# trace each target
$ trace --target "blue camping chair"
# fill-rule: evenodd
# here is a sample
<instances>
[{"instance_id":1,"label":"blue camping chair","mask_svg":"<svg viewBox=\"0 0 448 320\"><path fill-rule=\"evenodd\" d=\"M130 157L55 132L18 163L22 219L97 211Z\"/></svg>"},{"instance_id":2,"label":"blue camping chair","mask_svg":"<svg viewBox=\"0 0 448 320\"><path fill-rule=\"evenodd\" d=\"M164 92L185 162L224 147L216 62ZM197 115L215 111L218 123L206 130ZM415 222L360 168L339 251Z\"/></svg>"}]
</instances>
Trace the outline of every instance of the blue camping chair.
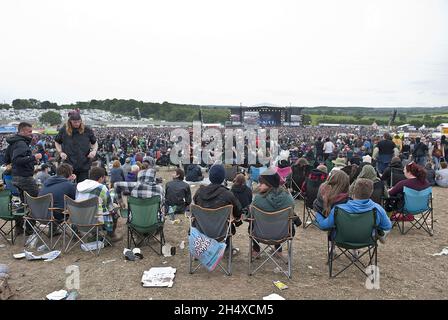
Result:
<instances>
[{"instance_id":1,"label":"blue camping chair","mask_svg":"<svg viewBox=\"0 0 448 320\"><path fill-rule=\"evenodd\" d=\"M268 169L265 166L261 167L257 167L251 166L249 171L250 173L249 186L252 190L252 186L253 182L259 183L259 178L262 173Z\"/></svg>"},{"instance_id":2,"label":"blue camping chair","mask_svg":"<svg viewBox=\"0 0 448 320\"><path fill-rule=\"evenodd\" d=\"M404 234L408 233L412 229L422 229L427 232L431 236L433 236L433 216L432 193L432 187L429 187L423 190L419 191L406 187L403 188L404 197L404 203L401 215L398 215L401 219L395 219L393 226L397 225L401 233ZM412 225L405 231L404 223L408 222Z\"/></svg>"}]
</instances>

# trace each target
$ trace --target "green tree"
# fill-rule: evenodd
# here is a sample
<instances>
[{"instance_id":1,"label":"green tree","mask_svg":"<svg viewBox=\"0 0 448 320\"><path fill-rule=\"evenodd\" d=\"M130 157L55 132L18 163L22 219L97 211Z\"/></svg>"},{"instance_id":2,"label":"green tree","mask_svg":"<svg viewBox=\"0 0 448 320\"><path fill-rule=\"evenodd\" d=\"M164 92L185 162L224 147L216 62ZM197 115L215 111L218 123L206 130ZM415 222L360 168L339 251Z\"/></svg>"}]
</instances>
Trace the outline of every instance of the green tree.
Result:
<instances>
[{"instance_id":1,"label":"green tree","mask_svg":"<svg viewBox=\"0 0 448 320\"><path fill-rule=\"evenodd\" d=\"M310 125L312 121L312 119L310 115L306 114L302 116L302 121L303 125Z\"/></svg>"},{"instance_id":2,"label":"green tree","mask_svg":"<svg viewBox=\"0 0 448 320\"><path fill-rule=\"evenodd\" d=\"M44 113L39 117L39 121L42 123L47 123L51 125L52 126L61 124L62 120L62 118L60 114L56 112L52 111L49 111Z\"/></svg>"},{"instance_id":3,"label":"green tree","mask_svg":"<svg viewBox=\"0 0 448 320\"><path fill-rule=\"evenodd\" d=\"M407 118L406 114L399 114L398 117L399 117L399 121L404 122L408 119Z\"/></svg>"}]
</instances>

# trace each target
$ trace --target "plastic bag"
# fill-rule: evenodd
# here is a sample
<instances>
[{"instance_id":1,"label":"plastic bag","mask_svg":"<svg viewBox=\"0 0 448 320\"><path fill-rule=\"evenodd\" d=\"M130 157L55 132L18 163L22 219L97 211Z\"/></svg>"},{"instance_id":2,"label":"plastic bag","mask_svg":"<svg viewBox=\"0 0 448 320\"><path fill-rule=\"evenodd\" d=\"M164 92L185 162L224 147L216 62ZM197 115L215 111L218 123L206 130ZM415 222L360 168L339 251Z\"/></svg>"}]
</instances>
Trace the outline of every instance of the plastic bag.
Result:
<instances>
[{"instance_id":1,"label":"plastic bag","mask_svg":"<svg viewBox=\"0 0 448 320\"><path fill-rule=\"evenodd\" d=\"M189 247L190 253L200 261L202 265L206 267L208 271L213 271L219 263L223 257L226 247L226 242L219 242L201 233L197 228L191 227L189 238Z\"/></svg>"}]
</instances>

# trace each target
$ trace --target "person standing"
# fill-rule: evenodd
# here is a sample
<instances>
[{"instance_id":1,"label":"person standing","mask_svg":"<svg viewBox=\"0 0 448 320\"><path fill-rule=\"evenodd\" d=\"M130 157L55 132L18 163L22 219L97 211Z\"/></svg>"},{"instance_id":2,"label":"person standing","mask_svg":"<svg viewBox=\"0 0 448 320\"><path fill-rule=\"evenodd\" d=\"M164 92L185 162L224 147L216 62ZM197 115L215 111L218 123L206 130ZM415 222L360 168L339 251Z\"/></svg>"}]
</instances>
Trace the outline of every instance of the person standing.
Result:
<instances>
[{"instance_id":1,"label":"person standing","mask_svg":"<svg viewBox=\"0 0 448 320\"><path fill-rule=\"evenodd\" d=\"M377 156L375 157L377 161L377 171L381 174L383 174L384 170L388 167L391 161L391 160L395 154L395 150L396 148L398 152L398 149L392 139L391 135L388 133L384 133L383 138L384 139L380 141L377 146L378 150Z\"/></svg>"},{"instance_id":2,"label":"person standing","mask_svg":"<svg viewBox=\"0 0 448 320\"><path fill-rule=\"evenodd\" d=\"M34 173L34 167L42 157L42 153L37 153L33 155L30 146L33 134L32 131L32 125L26 122L21 122L18 126L18 133L6 140L9 145L6 151L5 160L7 164L12 164L12 184L18 188L22 202L24 201L24 192L27 192L30 196L37 197L39 191L38 186L33 177ZM23 219L16 220L17 226L16 235L23 234ZM27 226L26 234L30 235L33 231Z\"/></svg>"},{"instance_id":3,"label":"person standing","mask_svg":"<svg viewBox=\"0 0 448 320\"><path fill-rule=\"evenodd\" d=\"M332 141L331 142L330 138L326 138L325 142L323 146L324 157L324 161L326 161L332 154L335 148L336 148Z\"/></svg>"},{"instance_id":4,"label":"person standing","mask_svg":"<svg viewBox=\"0 0 448 320\"><path fill-rule=\"evenodd\" d=\"M55 138L55 146L61 158L64 162L69 164L73 167L74 173L77 177L77 182L79 183L87 179L91 165L91 161L96 155L98 144L92 129L83 123L81 117L79 110L74 110L69 113L69 118L66 123L59 131Z\"/></svg>"}]
</instances>

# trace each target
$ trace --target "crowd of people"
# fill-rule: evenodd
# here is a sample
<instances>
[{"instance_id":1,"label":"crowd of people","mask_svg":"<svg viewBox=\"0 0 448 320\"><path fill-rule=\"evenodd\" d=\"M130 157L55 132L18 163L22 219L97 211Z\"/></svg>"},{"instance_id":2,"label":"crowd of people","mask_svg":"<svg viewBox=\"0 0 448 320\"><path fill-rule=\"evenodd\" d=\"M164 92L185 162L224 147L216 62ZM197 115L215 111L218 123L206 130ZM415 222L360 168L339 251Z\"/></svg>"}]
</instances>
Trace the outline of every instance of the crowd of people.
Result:
<instances>
[{"instance_id":1,"label":"crowd of people","mask_svg":"<svg viewBox=\"0 0 448 320\"><path fill-rule=\"evenodd\" d=\"M59 129L57 136L33 135L31 124L24 122L19 124L17 134L2 139L2 177L8 187L16 188L21 200L25 192L34 197L52 193L55 208L63 208L65 195L77 201L96 197L100 199L100 221L112 241L119 241L122 237L116 234L118 209L126 206L123 196L142 198L160 197L162 205L161 213L183 213L192 202L204 208L218 208L229 204L233 206L233 234L247 216L251 205L268 212L276 211L289 207L294 208L294 195L301 194L313 199L312 207L316 212L316 222L323 230L334 226L334 210L337 205L349 212L363 212L376 208L378 228L383 231L382 240L391 227L390 219L381 204L384 199L400 196L404 187L421 190L434 185L448 188L448 144L444 135L441 139L433 139L428 135L412 139L386 133L380 136L377 131L370 128L354 130L350 128L313 128L309 127L291 128L278 128L280 155L269 155L272 161L269 165L242 163L234 177L227 179L226 166L218 162L212 165L203 164L189 164L176 166L171 180L163 185L157 172L159 166L171 165L169 156L173 143L170 139L171 128L117 129L106 128L94 130L83 123L79 110L70 112L67 122ZM250 178L253 168L268 167L260 176L255 191ZM204 171L208 171L208 183L201 186L193 196L189 184L204 180ZM31 234L31 229L24 230L20 220L17 233ZM62 209L55 212L55 218L60 222L63 218ZM256 257L260 250L254 243L252 255ZM294 225L299 226L302 222L297 215L294 219ZM226 181L233 183L230 189L226 187ZM274 143L267 137L267 145ZM313 188L309 181L317 183ZM397 200L395 209L399 209Z\"/></svg>"}]
</instances>

